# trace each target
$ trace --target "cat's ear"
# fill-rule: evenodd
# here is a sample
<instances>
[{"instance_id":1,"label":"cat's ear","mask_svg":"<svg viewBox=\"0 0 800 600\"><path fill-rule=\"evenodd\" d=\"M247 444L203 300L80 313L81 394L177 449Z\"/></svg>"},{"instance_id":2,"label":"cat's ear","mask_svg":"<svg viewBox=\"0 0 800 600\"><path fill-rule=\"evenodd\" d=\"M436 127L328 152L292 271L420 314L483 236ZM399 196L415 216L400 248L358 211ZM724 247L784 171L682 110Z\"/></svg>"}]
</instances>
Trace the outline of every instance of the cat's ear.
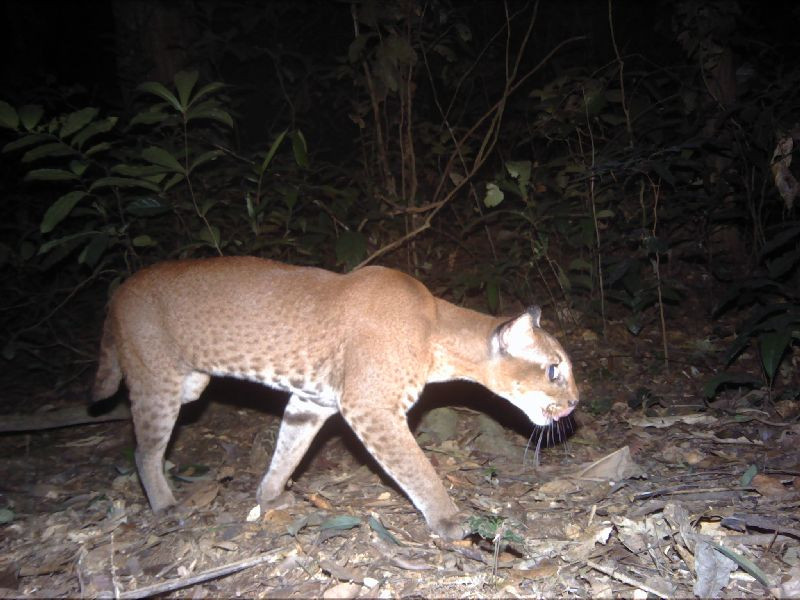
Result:
<instances>
[{"instance_id":1,"label":"cat's ear","mask_svg":"<svg viewBox=\"0 0 800 600\"><path fill-rule=\"evenodd\" d=\"M517 357L525 357L529 355L532 347L535 343L534 330L540 328L541 309L537 306L531 306L519 316L500 325L493 334L492 347L495 351Z\"/></svg>"}]
</instances>

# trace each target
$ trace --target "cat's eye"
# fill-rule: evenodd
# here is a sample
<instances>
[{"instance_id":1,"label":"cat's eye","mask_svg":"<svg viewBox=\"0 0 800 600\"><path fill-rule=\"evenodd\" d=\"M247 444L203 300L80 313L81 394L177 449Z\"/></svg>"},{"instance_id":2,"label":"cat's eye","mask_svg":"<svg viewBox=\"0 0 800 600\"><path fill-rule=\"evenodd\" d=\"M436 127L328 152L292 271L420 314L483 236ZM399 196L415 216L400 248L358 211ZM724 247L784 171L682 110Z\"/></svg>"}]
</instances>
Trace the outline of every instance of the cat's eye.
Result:
<instances>
[{"instance_id":1,"label":"cat's eye","mask_svg":"<svg viewBox=\"0 0 800 600\"><path fill-rule=\"evenodd\" d=\"M550 364L547 368L547 376L550 381L556 381L560 376L560 372L557 364Z\"/></svg>"}]
</instances>

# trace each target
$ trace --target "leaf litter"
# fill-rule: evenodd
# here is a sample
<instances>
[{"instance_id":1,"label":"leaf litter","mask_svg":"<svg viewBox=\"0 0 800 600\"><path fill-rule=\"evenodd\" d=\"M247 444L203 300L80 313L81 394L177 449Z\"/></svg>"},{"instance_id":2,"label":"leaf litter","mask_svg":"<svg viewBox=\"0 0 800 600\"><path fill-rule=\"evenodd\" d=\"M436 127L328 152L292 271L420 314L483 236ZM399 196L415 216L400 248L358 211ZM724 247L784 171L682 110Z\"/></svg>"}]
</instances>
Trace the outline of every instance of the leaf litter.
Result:
<instances>
[{"instance_id":1,"label":"leaf litter","mask_svg":"<svg viewBox=\"0 0 800 600\"><path fill-rule=\"evenodd\" d=\"M537 441L519 418L479 388L458 384L435 385L411 419L420 441L454 499L480 532L463 541L445 542L431 534L418 511L379 470L341 421L332 424L308 454L291 487L292 502L247 521L280 418L256 405L237 406L223 387L178 428L169 454L179 506L162 515L152 515L133 469L117 469L129 461L134 438L129 421L104 422L1 437L0 596L59 597L88 596L142 597L156 593L197 597L510 597L625 595L641 597L786 597L800 592L800 431L796 402L754 403L755 396L729 392L714 403L698 402L704 380L687 372L665 375L649 369L635 352L598 354L596 340L575 330L566 339L584 397L567 439L561 430L544 434L546 447L526 453ZM430 409L442 396L465 405ZM473 410L482 405L490 420Z\"/></svg>"}]
</instances>

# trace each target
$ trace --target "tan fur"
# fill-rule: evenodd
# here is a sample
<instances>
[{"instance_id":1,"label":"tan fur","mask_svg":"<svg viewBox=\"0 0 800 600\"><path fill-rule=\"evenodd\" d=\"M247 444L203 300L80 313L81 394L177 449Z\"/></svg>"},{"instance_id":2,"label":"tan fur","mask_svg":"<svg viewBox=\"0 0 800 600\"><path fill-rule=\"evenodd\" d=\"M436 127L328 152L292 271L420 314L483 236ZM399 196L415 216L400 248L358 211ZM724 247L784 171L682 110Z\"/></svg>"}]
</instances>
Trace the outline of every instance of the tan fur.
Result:
<instances>
[{"instance_id":1,"label":"tan fur","mask_svg":"<svg viewBox=\"0 0 800 600\"><path fill-rule=\"evenodd\" d=\"M398 271L372 266L344 275L307 267L295 267L257 258L228 257L160 263L135 274L115 292L104 327L93 397L97 400L113 395L123 375L128 385L137 441L136 460L141 480L155 512L176 502L163 474L163 457L181 404L197 399L213 375L227 375L252 380L290 392L271 464L258 489L258 499L263 509L279 501L287 481L327 417L339 412L379 463L422 512L433 531L447 538L462 538L465 529L456 517L458 510L408 428L405 416L427 382L463 379L477 381L521 408L532 421L543 426L570 413L579 399L567 354L554 338L538 327L538 308L512 320L495 318L459 307L433 296L419 281Z\"/></svg>"}]
</instances>

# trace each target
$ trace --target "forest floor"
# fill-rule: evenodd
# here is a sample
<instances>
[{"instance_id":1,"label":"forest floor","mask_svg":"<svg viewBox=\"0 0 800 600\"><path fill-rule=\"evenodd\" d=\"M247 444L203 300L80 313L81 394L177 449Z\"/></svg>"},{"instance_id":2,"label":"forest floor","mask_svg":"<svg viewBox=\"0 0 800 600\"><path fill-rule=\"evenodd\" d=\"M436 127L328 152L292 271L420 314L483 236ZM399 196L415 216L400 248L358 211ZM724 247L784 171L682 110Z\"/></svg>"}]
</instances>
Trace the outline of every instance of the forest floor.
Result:
<instances>
[{"instance_id":1,"label":"forest floor","mask_svg":"<svg viewBox=\"0 0 800 600\"><path fill-rule=\"evenodd\" d=\"M477 385L458 383L430 385L410 417L420 443L455 500L482 533L454 543L433 536L409 500L386 478L340 419L331 420L293 478L294 505L248 520L258 484L269 460L286 396L231 379L214 381L199 402L185 406L168 455L170 479L180 506L160 516L150 512L131 460L135 441L129 419L42 429L35 424L58 420L74 403L68 390L46 390L29 381L26 396L9 403L21 423L34 423L27 431L7 414L0 452L0 597L142 597L156 594L187 598L520 597L760 597L800 595L800 427L797 400L772 398L764 391L727 390L708 402L702 386L721 366L720 357L734 338L734 325L710 321L705 311L687 304L667 318L668 365L664 362L658 318L636 338L620 320L609 319L604 336L597 325L578 324L558 334L572 358L583 400L573 417L554 430L535 432L522 415ZM797 390L797 376L791 360L776 385ZM84 393L86 381L75 384L73 397ZM546 308L544 323L558 333L552 319ZM536 450L539 434L547 444Z\"/></svg>"}]
</instances>

